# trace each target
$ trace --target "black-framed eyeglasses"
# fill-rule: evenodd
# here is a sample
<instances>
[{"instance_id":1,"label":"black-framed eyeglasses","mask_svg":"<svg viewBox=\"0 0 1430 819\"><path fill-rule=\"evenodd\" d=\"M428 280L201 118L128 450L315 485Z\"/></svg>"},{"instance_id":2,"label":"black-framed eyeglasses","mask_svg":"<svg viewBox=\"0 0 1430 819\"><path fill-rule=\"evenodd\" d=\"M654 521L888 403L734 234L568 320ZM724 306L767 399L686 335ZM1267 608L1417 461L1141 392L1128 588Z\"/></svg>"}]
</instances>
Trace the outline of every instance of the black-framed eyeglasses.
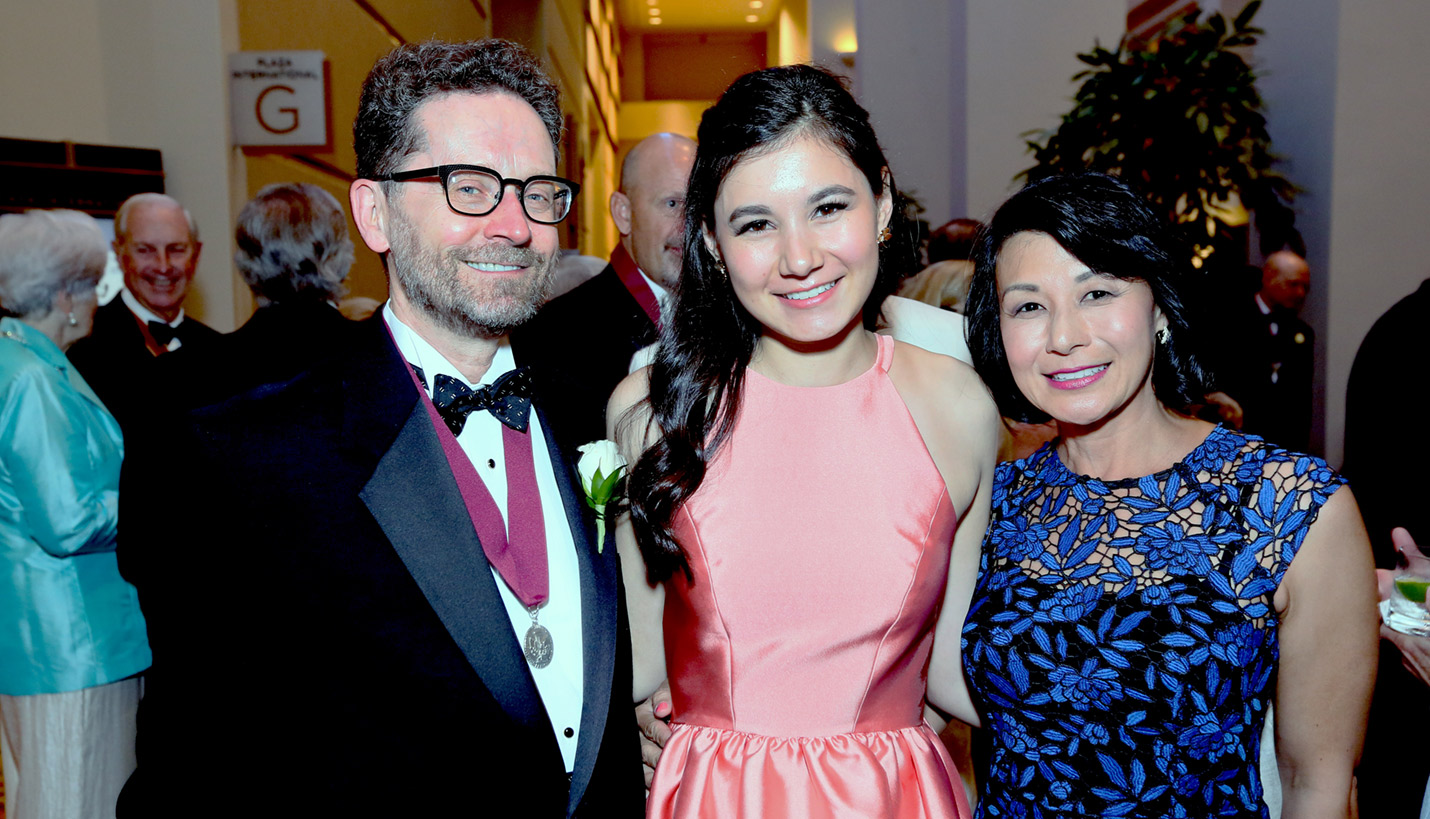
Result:
<instances>
[{"instance_id":1,"label":"black-framed eyeglasses","mask_svg":"<svg viewBox=\"0 0 1430 819\"><path fill-rule=\"evenodd\" d=\"M508 185L516 186L520 192L520 202L527 219L542 224L558 224L568 215L580 187L579 183L556 176L539 175L524 179L504 178L495 170L478 165L450 164L398 172L372 177L378 181L404 182L421 179L440 178L450 209L462 215L485 216L496 210Z\"/></svg>"}]
</instances>

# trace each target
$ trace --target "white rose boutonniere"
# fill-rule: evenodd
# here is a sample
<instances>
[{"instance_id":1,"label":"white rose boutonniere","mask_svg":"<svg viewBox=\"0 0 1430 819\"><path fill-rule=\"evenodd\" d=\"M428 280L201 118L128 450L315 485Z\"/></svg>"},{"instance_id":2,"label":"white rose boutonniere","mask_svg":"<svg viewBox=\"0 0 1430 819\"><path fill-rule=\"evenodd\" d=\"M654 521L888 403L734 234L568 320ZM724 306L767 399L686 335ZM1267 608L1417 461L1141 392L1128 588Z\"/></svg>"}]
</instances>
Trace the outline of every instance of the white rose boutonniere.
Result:
<instances>
[{"instance_id":1,"label":"white rose boutonniere","mask_svg":"<svg viewBox=\"0 0 1430 819\"><path fill-rule=\"evenodd\" d=\"M596 517L598 554L603 550L608 507L610 503L618 497L621 484L627 470L627 463L614 442L609 440L599 440L578 447L581 454L577 466L587 505L594 510Z\"/></svg>"}]
</instances>

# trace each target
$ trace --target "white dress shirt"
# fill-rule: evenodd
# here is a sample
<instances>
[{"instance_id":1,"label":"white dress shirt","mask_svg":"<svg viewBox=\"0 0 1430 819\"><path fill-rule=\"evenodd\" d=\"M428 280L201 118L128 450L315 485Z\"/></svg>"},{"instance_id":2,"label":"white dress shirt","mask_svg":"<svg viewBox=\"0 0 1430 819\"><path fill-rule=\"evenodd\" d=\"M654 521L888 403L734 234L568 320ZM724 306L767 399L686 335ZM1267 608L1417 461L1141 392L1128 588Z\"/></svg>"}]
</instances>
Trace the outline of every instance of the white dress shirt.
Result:
<instances>
[{"instance_id":1,"label":"white dress shirt","mask_svg":"<svg viewBox=\"0 0 1430 819\"><path fill-rule=\"evenodd\" d=\"M1263 316L1271 316L1273 312L1271 308L1257 292L1254 296L1255 303L1258 309ZM1274 384L1278 383L1279 377L1279 367L1282 365L1282 361L1271 361L1271 369L1270 382ZM1271 336L1275 337L1279 335L1279 322L1272 320L1268 322L1268 326Z\"/></svg>"},{"instance_id":2,"label":"white dress shirt","mask_svg":"<svg viewBox=\"0 0 1430 819\"><path fill-rule=\"evenodd\" d=\"M669 290L656 282L643 271L637 268L650 287L658 302L663 320L669 321L671 314L673 297ZM658 348L658 342L654 342L635 351L628 366L628 373L633 373L637 370L653 362Z\"/></svg>"},{"instance_id":3,"label":"white dress shirt","mask_svg":"<svg viewBox=\"0 0 1430 819\"><path fill-rule=\"evenodd\" d=\"M661 310L662 318L668 318L672 296L669 290L646 274L643 270L637 268L641 275L648 285L655 296Z\"/></svg>"},{"instance_id":4,"label":"white dress shirt","mask_svg":"<svg viewBox=\"0 0 1430 819\"><path fill-rule=\"evenodd\" d=\"M545 525L549 580L548 599L538 608L539 623L551 632L554 648L552 660L544 669L528 665L549 718L568 773L573 770L582 714L584 671L579 571L574 542L538 416L533 410L527 434L531 436L535 469ZM443 355L395 316L389 301L382 313L403 358L422 369L430 393L435 375L446 374L473 388L489 383L516 367L509 343L504 337L481 384L470 383ZM458 441L505 517L508 490L501 422L486 411L471 413ZM532 623L529 612L494 568L491 569L519 645Z\"/></svg>"},{"instance_id":5,"label":"white dress shirt","mask_svg":"<svg viewBox=\"0 0 1430 819\"><path fill-rule=\"evenodd\" d=\"M881 310L886 326L878 332L906 343L937 353L949 356L971 365L972 357L965 336L965 319L961 314L900 296L890 296L881 304Z\"/></svg>"},{"instance_id":6,"label":"white dress shirt","mask_svg":"<svg viewBox=\"0 0 1430 819\"><path fill-rule=\"evenodd\" d=\"M120 289L120 297L125 305L137 317L147 325L148 322L157 322L168 325L172 328L176 328L184 321L184 315L182 307L173 321L166 321L141 304L127 289ZM169 351L177 350L182 346L182 342L176 337L172 339L165 348Z\"/></svg>"}]
</instances>

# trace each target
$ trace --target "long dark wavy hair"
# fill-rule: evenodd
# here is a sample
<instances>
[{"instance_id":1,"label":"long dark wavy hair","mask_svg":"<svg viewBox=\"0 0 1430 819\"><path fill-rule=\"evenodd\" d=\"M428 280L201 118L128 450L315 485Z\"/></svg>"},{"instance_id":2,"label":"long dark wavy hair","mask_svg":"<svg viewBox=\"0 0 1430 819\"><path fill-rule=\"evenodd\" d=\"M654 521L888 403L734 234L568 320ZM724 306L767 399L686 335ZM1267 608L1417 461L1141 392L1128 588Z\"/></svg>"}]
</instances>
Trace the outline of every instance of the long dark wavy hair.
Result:
<instances>
[{"instance_id":1,"label":"long dark wavy hair","mask_svg":"<svg viewBox=\"0 0 1430 819\"><path fill-rule=\"evenodd\" d=\"M1190 265L1191 251L1140 195L1119 179L1095 171L1047 177L1029 184L1002 204L977 241L974 252L975 272L968 299L966 334L977 371L994 396L1003 415L1034 424L1048 420L1048 415L1028 401L1014 381L1002 340L996 276L997 260L1007 239L1021 232L1044 233L1091 270L1127 280L1145 281L1168 324L1167 340L1155 344L1152 375L1153 393L1162 404L1180 412L1203 400L1211 377L1204 360L1199 316L1203 315L1204 276Z\"/></svg>"},{"instance_id":2,"label":"long dark wavy hair","mask_svg":"<svg viewBox=\"0 0 1430 819\"><path fill-rule=\"evenodd\" d=\"M890 260L907 258L911 236L886 160L865 111L851 96L840 77L817 67L796 65L770 68L740 76L703 116L698 132L698 149L687 188L683 264L671 318L661 335L659 351L650 371L649 406L660 437L638 460L629 477L630 513L651 581L665 580L678 570L694 580L684 551L672 534L676 511L697 491L716 452L730 434L740 407L745 372L763 327L741 304L703 239L704 229L715 225L714 204L723 181L739 162L777 149L800 137L813 136L842 151L866 178L875 196L888 196L894 203L890 240L880 246L878 274L863 310L863 325L872 331L882 301L895 290L901 271L891 269Z\"/></svg>"}]
</instances>

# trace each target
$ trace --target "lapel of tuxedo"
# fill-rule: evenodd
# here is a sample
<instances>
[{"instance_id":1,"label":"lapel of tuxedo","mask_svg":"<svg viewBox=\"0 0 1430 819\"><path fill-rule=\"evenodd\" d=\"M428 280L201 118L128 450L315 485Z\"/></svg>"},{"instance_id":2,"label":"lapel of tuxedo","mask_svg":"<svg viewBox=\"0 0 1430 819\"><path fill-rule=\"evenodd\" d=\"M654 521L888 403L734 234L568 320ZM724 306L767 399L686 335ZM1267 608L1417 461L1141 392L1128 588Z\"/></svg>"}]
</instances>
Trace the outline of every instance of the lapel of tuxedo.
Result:
<instances>
[{"instance_id":1,"label":"lapel of tuxedo","mask_svg":"<svg viewBox=\"0 0 1430 819\"><path fill-rule=\"evenodd\" d=\"M96 312L95 324L90 337L104 339L105 344L124 350L132 357L138 358L138 352L142 350L144 356L152 358L152 354L148 351L145 333L137 316L130 310L121 297L117 296L109 303Z\"/></svg>"},{"instance_id":2,"label":"lapel of tuxedo","mask_svg":"<svg viewBox=\"0 0 1430 819\"><path fill-rule=\"evenodd\" d=\"M623 284L613 266L608 268L611 275L603 284L604 303L599 306L593 306L592 311L601 317L601 321L613 324L611 328L613 335L628 345L630 353L656 341L657 329L636 297Z\"/></svg>"},{"instance_id":3,"label":"lapel of tuxedo","mask_svg":"<svg viewBox=\"0 0 1430 819\"><path fill-rule=\"evenodd\" d=\"M372 358L359 357L345 385L345 440L372 450L378 464L360 495L453 640L506 714L524 728L551 736L550 723L511 626L490 568L432 424L379 315L365 323L363 343L378 349ZM555 738L550 737L551 750L556 753Z\"/></svg>"},{"instance_id":4,"label":"lapel of tuxedo","mask_svg":"<svg viewBox=\"0 0 1430 819\"><path fill-rule=\"evenodd\" d=\"M581 613L583 648L583 704L580 736L572 775L568 813L575 810L589 782L603 738L612 690L616 654L618 589L614 549L599 554L595 548L596 536L593 518L587 508L577 472L560 447L538 400L536 407L576 550L581 592Z\"/></svg>"}]
</instances>

